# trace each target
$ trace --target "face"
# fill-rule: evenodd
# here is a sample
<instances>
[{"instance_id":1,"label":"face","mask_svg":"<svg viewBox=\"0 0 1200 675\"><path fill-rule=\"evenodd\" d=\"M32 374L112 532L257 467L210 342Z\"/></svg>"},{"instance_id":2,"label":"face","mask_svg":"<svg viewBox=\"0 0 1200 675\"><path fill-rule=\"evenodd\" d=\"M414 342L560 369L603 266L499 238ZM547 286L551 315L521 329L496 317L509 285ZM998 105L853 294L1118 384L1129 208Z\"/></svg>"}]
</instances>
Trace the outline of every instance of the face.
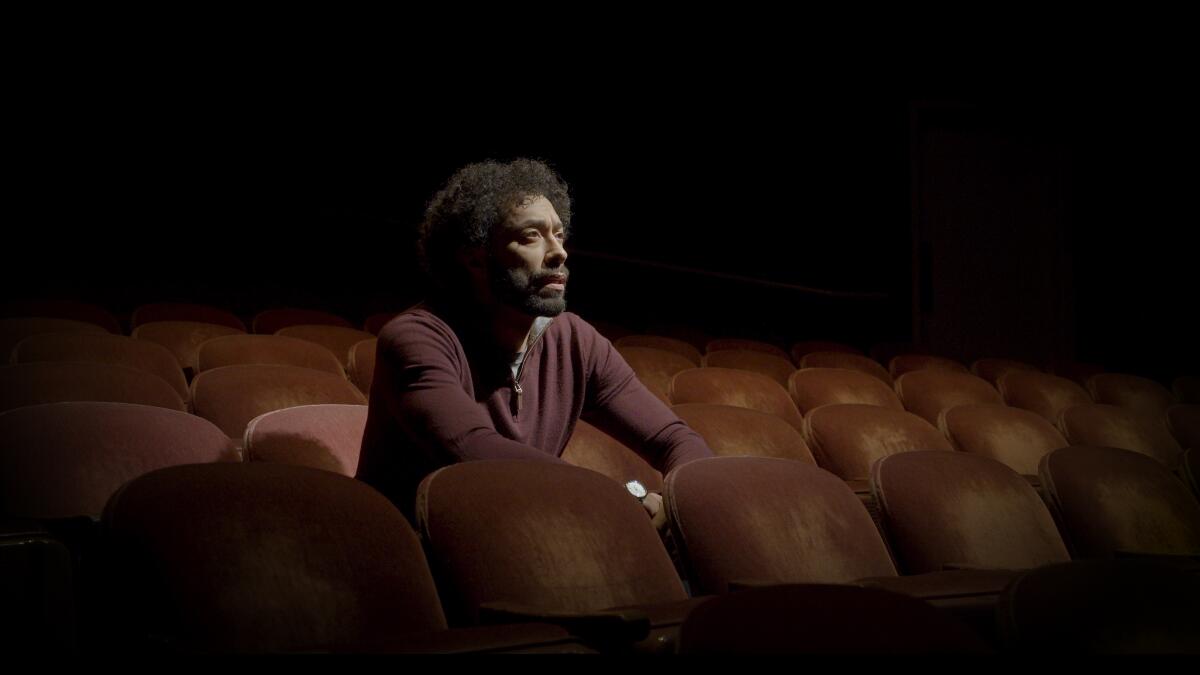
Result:
<instances>
[{"instance_id":1,"label":"face","mask_svg":"<svg viewBox=\"0 0 1200 675\"><path fill-rule=\"evenodd\" d=\"M511 210L508 216L492 237L488 260L490 290L495 299L532 316L556 316L566 309L565 291L569 273L565 265L567 254L564 248L565 232L563 224L551 203L545 198L540 196Z\"/></svg>"}]
</instances>

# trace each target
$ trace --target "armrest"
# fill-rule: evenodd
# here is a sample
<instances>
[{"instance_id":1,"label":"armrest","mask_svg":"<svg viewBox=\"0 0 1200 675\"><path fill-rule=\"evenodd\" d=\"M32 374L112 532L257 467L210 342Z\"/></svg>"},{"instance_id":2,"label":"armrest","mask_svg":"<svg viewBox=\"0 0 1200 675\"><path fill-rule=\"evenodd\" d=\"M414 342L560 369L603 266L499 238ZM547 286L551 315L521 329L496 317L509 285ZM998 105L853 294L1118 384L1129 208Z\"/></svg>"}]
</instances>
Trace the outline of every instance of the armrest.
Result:
<instances>
[{"instance_id":1,"label":"armrest","mask_svg":"<svg viewBox=\"0 0 1200 675\"><path fill-rule=\"evenodd\" d=\"M651 625L648 615L643 611L636 609L608 610L591 612L572 612L548 610L506 601L494 601L481 604L479 608L480 622L486 624L511 623L543 623L556 625L583 639L607 643L632 643L645 639L649 634Z\"/></svg>"}]
</instances>

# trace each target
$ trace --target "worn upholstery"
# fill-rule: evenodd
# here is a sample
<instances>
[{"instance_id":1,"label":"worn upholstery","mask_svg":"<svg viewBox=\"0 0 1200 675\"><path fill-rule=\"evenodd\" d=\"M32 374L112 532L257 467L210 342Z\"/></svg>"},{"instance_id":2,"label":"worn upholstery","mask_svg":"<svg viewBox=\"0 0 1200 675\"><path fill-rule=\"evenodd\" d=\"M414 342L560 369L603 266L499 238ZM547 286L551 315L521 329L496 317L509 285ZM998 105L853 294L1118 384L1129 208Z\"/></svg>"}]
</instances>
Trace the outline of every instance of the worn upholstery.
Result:
<instances>
[{"instance_id":1,"label":"worn upholstery","mask_svg":"<svg viewBox=\"0 0 1200 675\"><path fill-rule=\"evenodd\" d=\"M810 464L766 457L718 457L684 464L668 476L664 496L676 539L687 562L693 594L727 593L730 582L776 583L847 583L861 578L897 574L887 549L861 500L837 476Z\"/></svg>"},{"instance_id":2,"label":"worn upholstery","mask_svg":"<svg viewBox=\"0 0 1200 675\"><path fill-rule=\"evenodd\" d=\"M1185 404L1200 404L1200 377L1192 376L1181 376L1174 379L1172 383L1172 391L1175 396L1177 402Z\"/></svg>"},{"instance_id":3,"label":"worn upholstery","mask_svg":"<svg viewBox=\"0 0 1200 675\"><path fill-rule=\"evenodd\" d=\"M13 300L0 303L0 317L37 317L63 319L95 325L112 334L122 334L119 320L108 310L96 305L68 300Z\"/></svg>"},{"instance_id":4,"label":"worn upholstery","mask_svg":"<svg viewBox=\"0 0 1200 675\"><path fill-rule=\"evenodd\" d=\"M167 302L143 304L134 309L130 325L134 328L150 323L159 322L183 322L213 324L228 327L239 333L246 333L246 324L233 313L223 309L198 304Z\"/></svg>"},{"instance_id":5,"label":"worn upholstery","mask_svg":"<svg viewBox=\"0 0 1200 675\"><path fill-rule=\"evenodd\" d=\"M1002 463L1018 473L1028 477L1037 477L1039 460L1046 454L1069 444L1056 427L1035 413L1008 406L989 404L962 405L945 411L939 416L938 427L960 451L987 457Z\"/></svg>"},{"instance_id":6,"label":"worn upholstery","mask_svg":"<svg viewBox=\"0 0 1200 675\"><path fill-rule=\"evenodd\" d=\"M1016 360L996 358L980 358L971 363L970 368L971 373L987 381L993 386L998 387L999 378L1006 373L1013 370L1018 370L1034 372L1040 372L1039 368L1030 364Z\"/></svg>"},{"instance_id":7,"label":"worn upholstery","mask_svg":"<svg viewBox=\"0 0 1200 675\"><path fill-rule=\"evenodd\" d=\"M30 336L53 333L74 332L106 334L105 329L95 324L67 319L30 317L17 317L13 318L0 318L0 365L7 365L11 363L11 356L14 349L19 343Z\"/></svg>"},{"instance_id":8,"label":"worn upholstery","mask_svg":"<svg viewBox=\"0 0 1200 675\"><path fill-rule=\"evenodd\" d=\"M1141 453L1154 458L1169 468L1175 467L1179 462L1182 449L1169 430L1165 415L1141 413L1110 405L1089 404L1072 407L1060 415L1058 426L1070 444L1121 448Z\"/></svg>"},{"instance_id":9,"label":"worn upholstery","mask_svg":"<svg viewBox=\"0 0 1200 675\"><path fill-rule=\"evenodd\" d=\"M253 418L268 412L302 405L321 404L339 404L366 405L366 398L345 377L299 367L278 365L236 365L207 370L197 375L191 386L194 413L210 420L232 438L242 439L247 425Z\"/></svg>"},{"instance_id":10,"label":"worn upholstery","mask_svg":"<svg viewBox=\"0 0 1200 675\"><path fill-rule=\"evenodd\" d=\"M672 411L701 436L716 456L736 456L769 457L795 460L811 464L816 463L800 431L777 415L747 408L713 404L691 403L672 406Z\"/></svg>"},{"instance_id":11,"label":"worn upholstery","mask_svg":"<svg viewBox=\"0 0 1200 675\"><path fill-rule=\"evenodd\" d=\"M1071 559L1052 516L1039 495L1021 476L998 462L985 457L959 452L926 451L895 454L881 459L871 469L871 487L881 511L884 525L901 571L911 574L934 572L952 565L998 569L1022 569Z\"/></svg>"},{"instance_id":12,"label":"worn upholstery","mask_svg":"<svg viewBox=\"0 0 1200 675\"><path fill-rule=\"evenodd\" d=\"M768 376L780 383L782 387L787 387L789 375L797 371L789 359L762 351L729 348L710 352L703 357L702 366L707 367L717 367L737 369L760 373Z\"/></svg>"},{"instance_id":13,"label":"worn upholstery","mask_svg":"<svg viewBox=\"0 0 1200 675\"><path fill-rule=\"evenodd\" d=\"M296 338L277 335L251 335L247 334L213 338L200 345L197 359L198 373L216 368L234 365L259 364L283 365L306 368L339 375L345 373L341 363L329 349L309 341Z\"/></svg>"},{"instance_id":14,"label":"worn upholstery","mask_svg":"<svg viewBox=\"0 0 1200 675\"><path fill-rule=\"evenodd\" d=\"M832 404L859 404L874 405L902 410L903 406L895 391L878 379L860 371L841 368L806 368L795 372L789 377L788 386L789 392L801 413L805 414L819 406Z\"/></svg>"},{"instance_id":15,"label":"worn upholstery","mask_svg":"<svg viewBox=\"0 0 1200 675\"><path fill-rule=\"evenodd\" d=\"M1087 388L1095 403L1108 404L1147 414L1161 414L1176 401L1168 389L1154 380L1134 375L1110 373L1093 375L1087 381Z\"/></svg>"},{"instance_id":16,"label":"worn upholstery","mask_svg":"<svg viewBox=\"0 0 1200 675\"><path fill-rule=\"evenodd\" d=\"M357 342L350 350L347 368L347 375L363 394L369 396L374 375L377 349L377 337Z\"/></svg>"},{"instance_id":17,"label":"worn upholstery","mask_svg":"<svg viewBox=\"0 0 1200 675\"><path fill-rule=\"evenodd\" d=\"M181 367L173 354L161 345L119 335L84 333L59 333L32 336L22 341L12 352L13 363L45 362L49 361L101 363L128 367L154 375L164 380L186 401L188 396L188 385Z\"/></svg>"},{"instance_id":18,"label":"worn upholstery","mask_svg":"<svg viewBox=\"0 0 1200 675\"><path fill-rule=\"evenodd\" d=\"M888 363L889 374L895 379L907 373L912 372L929 370L956 373L969 373L967 367L955 360L943 357L918 354L902 354L894 357Z\"/></svg>"},{"instance_id":19,"label":"worn upholstery","mask_svg":"<svg viewBox=\"0 0 1200 675\"><path fill-rule=\"evenodd\" d=\"M789 353L777 345L757 340L728 338L722 338L709 341L705 349L705 354L729 350L752 351L775 356L791 363Z\"/></svg>"},{"instance_id":20,"label":"worn upholstery","mask_svg":"<svg viewBox=\"0 0 1200 675\"><path fill-rule=\"evenodd\" d=\"M656 396L665 403L670 404L668 392L671 380L676 373L696 367L697 364L678 353L650 347L618 346L618 351L643 384Z\"/></svg>"},{"instance_id":21,"label":"worn upholstery","mask_svg":"<svg viewBox=\"0 0 1200 675\"><path fill-rule=\"evenodd\" d=\"M243 449L247 461L275 462L321 469L352 477L356 474L367 413L367 406L346 404L316 404L298 406L265 413L253 419L247 424L243 438Z\"/></svg>"},{"instance_id":22,"label":"worn upholstery","mask_svg":"<svg viewBox=\"0 0 1200 675\"><path fill-rule=\"evenodd\" d=\"M195 373L198 369L198 357L200 346L208 340L219 337L244 334L242 330L217 324L187 321L156 321L141 324L133 329L131 336L135 339L157 344L169 350L183 370Z\"/></svg>"},{"instance_id":23,"label":"worn upholstery","mask_svg":"<svg viewBox=\"0 0 1200 675\"><path fill-rule=\"evenodd\" d=\"M126 403L92 402L61 402L14 409L0 414L0 514L40 518L88 517L98 519L110 495L125 482L148 472L171 465L241 460L232 441L208 421L180 411Z\"/></svg>"},{"instance_id":24,"label":"worn upholstery","mask_svg":"<svg viewBox=\"0 0 1200 675\"><path fill-rule=\"evenodd\" d=\"M684 357L696 367L700 366L702 361L702 355L699 349L683 340L674 338L654 335L632 335L619 338L612 343L619 349L627 347L638 347L649 348L676 353Z\"/></svg>"},{"instance_id":25,"label":"worn upholstery","mask_svg":"<svg viewBox=\"0 0 1200 675\"><path fill-rule=\"evenodd\" d=\"M291 337L308 341L323 346L336 356L344 369L348 367L351 349L359 342L373 338L372 334L355 329L338 326L320 325L297 325L281 329L275 334L287 337Z\"/></svg>"},{"instance_id":26,"label":"worn upholstery","mask_svg":"<svg viewBox=\"0 0 1200 675\"><path fill-rule=\"evenodd\" d=\"M802 417L787 392L779 383L764 375L742 370L723 368L699 368L678 372L671 381L668 394L672 404L691 403L704 403L736 406L758 410L779 416L797 429L802 428Z\"/></svg>"},{"instance_id":27,"label":"worn upholstery","mask_svg":"<svg viewBox=\"0 0 1200 675\"><path fill-rule=\"evenodd\" d=\"M905 411L864 404L836 404L819 407L809 412L804 421L804 435L819 465L846 480L868 480L871 464L883 456L917 450L937 450L952 451L953 447L944 435L923 419Z\"/></svg>"},{"instance_id":28,"label":"worn upholstery","mask_svg":"<svg viewBox=\"0 0 1200 675\"><path fill-rule=\"evenodd\" d=\"M72 362L37 362L0 367L0 411L9 410L17 407L64 401L103 401L131 403L156 406L183 411L188 410L185 401L170 384L158 377L143 371L119 365Z\"/></svg>"},{"instance_id":29,"label":"worn upholstery","mask_svg":"<svg viewBox=\"0 0 1200 675\"><path fill-rule=\"evenodd\" d=\"M574 431L561 456L562 459L572 464L593 470L609 477L623 485L631 480L638 480L648 491L661 492L663 484L662 475L633 450L629 448L613 437L581 419L577 421Z\"/></svg>"},{"instance_id":30,"label":"worn upholstery","mask_svg":"<svg viewBox=\"0 0 1200 675\"><path fill-rule=\"evenodd\" d=\"M827 341L812 340L810 341L802 341L794 343L790 350L790 355L794 363L799 364L805 355L816 352L839 352L863 355L862 350L849 345L837 342Z\"/></svg>"},{"instance_id":31,"label":"worn upholstery","mask_svg":"<svg viewBox=\"0 0 1200 675\"><path fill-rule=\"evenodd\" d=\"M877 362L863 355L850 353L832 351L834 352L814 352L804 355L799 364L800 369L813 368L842 368L864 372L880 380L890 388L893 384L893 379L886 369Z\"/></svg>"},{"instance_id":32,"label":"worn upholstery","mask_svg":"<svg viewBox=\"0 0 1200 675\"><path fill-rule=\"evenodd\" d=\"M274 334L286 327L298 325L326 325L339 326L353 329L353 325L343 317L324 311L307 309L281 308L264 310L254 316L252 322L252 332L256 334Z\"/></svg>"},{"instance_id":33,"label":"worn upholstery","mask_svg":"<svg viewBox=\"0 0 1200 675\"><path fill-rule=\"evenodd\" d=\"M598 473L569 465L535 461L489 460L449 465L427 476L417 490L416 517L452 623L478 623L480 604L504 600L548 611L583 612L660 603L678 603L687 599L684 588L643 507L620 485Z\"/></svg>"},{"instance_id":34,"label":"worn upholstery","mask_svg":"<svg viewBox=\"0 0 1200 675\"><path fill-rule=\"evenodd\" d=\"M748 656L805 654L848 655L986 654L993 651L969 626L951 615L917 599L883 590L841 585L812 584L750 589L709 599L692 610L680 630L679 653L686 655L744 655Z\"/></svg>"},{"instance_id":35,"label":"worn upholstery","mask_svg":"<svg viewBox=\"0 0 1200 675\"><path fill-rule=\"evenodd\" d=\"M1004 404L1001 395L983 379L967 373L931 369L914 371L900 375L895 382L895 389L905 409L936 425L942 412L960 405L975 404Z\"/></svg>"},{"instance_id":36,"label":"worn upholstery","mask_svg":"<svg viewBox=\"0 0 1200 675\"><path fill-rule=\"evenodd\" d=\"M1167 409L1167 420L1169 429L1183 449L1200 448L1200 404L1180 404L1174 405Z\"/></svg>"},{"instance_id":37,"label":"worn upholstery","mask_svg":"<svg viewBox=\"0 0 1200 675\"><path fill-rule=\"evenodd\" d=\"M1061 413L1067 409L1079 405L1092 403L1090 396L1081 386L1072 380L1054 375L1029 371L1008 371L999 377L998 389L1007 405L1035 412L1051 423L1056 423Z\"/></svg>"},{"instance_id":38,"label":"worn upholstery","mask_svg":"<svg viewBox=\"0 0 1200 675\"><path fill-rule=\"evenodd\" d=\"M1141 454L1117 448L1074 446L1054 451L1043 458L1040 469L1043 486L1058 511L1077 557L1088 558L1108 558L1119 552L1200 556L1200 504L1181 481L1160 464Z\"/></svg>"}]
</instances>

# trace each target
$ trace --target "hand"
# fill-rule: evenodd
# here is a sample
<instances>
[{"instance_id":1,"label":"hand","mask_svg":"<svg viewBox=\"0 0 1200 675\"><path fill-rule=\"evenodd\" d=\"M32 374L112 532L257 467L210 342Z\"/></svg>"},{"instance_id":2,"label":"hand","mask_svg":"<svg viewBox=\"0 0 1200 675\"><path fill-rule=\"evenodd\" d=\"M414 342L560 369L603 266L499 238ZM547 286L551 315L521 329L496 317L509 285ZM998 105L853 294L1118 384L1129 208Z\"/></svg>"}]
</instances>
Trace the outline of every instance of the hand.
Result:
<instances>
[{"instance_id":1,"label":"hand","mask_svg":"<svg viewBox=\"0 0 1200 675\"><path fill-rule=\"evenodd\" d=\"M642 501L643 506L651 517L652 525L658 530L663 530L667 524L667 517L665 508L663 508L663 499L660 493L650 491Z\"/></svg>"}]
</instances>

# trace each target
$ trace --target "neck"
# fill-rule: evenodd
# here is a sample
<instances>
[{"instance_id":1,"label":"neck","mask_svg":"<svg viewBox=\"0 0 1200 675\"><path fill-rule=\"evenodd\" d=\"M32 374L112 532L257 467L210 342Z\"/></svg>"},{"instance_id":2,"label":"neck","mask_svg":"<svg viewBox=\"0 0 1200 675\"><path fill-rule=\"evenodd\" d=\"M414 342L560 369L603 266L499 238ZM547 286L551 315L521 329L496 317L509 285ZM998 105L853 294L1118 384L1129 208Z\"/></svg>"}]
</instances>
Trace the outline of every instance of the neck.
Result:
<instances>
[{"instance_id":1,"label":"neck","mask_svg":"<svg viewBox=\"0 0 1200 675\"><path fill-rule=\"evenodd\" d=\"M491 332L495 339L497 347L510 355L524 350L535 318L513 308L505 306L498 306L489 313L487 320L490 324Z\"/></svg>"}]
</instances>

